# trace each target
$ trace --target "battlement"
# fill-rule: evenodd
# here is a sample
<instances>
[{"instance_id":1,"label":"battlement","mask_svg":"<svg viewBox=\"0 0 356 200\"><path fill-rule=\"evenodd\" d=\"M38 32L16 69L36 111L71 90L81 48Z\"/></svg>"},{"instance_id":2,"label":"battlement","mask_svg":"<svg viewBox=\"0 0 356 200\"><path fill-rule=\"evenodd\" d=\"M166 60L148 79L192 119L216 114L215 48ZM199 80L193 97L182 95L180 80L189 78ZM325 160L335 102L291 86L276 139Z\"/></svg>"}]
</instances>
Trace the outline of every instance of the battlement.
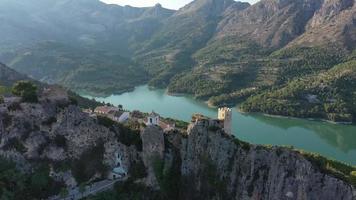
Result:
<instances>
[{"instance_id":1,"label":"battlement","mask_svg":"<svg viewBox=\"0 0 356 200\"><path fill-rule=\"evenodd\" d=\"M232 113L232 109L230 108L225 107L223 108L219 108L218 111L218 119L221 120L229 120L230 117L231 119Z\"/></svg>"},{"instance_id":2,"label":"battlement","mask_svg":"<svg viewBox=\"0 0 356 200\"><path fill-rule=\"evenodd\" d=\"M232 134L231 128L232 126L232 110L231 108L223 107L224 108L219 108L218 111L218 119L222 121L223 121L224 125L224 131L228 134Z\"/></svg>"}]
</instances>

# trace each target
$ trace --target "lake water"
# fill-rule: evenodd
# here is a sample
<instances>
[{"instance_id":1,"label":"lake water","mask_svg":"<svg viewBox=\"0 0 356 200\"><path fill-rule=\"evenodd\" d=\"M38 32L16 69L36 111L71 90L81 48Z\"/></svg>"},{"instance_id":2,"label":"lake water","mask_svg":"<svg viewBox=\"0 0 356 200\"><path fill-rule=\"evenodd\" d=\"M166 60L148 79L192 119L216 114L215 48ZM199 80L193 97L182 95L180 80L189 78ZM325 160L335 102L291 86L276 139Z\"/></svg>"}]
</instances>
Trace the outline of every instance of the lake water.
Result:
<instances>
[{"instance_id":1,"label":"lake water","mask_svg":"<svg viewBox=\"0 0 356 200\"><path fill-rule=\"evenodd\" d=\"M241 114L234 108L233 115L233 131L235 136L242 140L256 144L265 144L294 146L295 148L318 153L327 157L341 161L349 164L356 165L356 126L342 125L337 125L324 122L311 121L300 119L294 119L270 117L258 114ZM105 98L99 97L94 99L117 105L122 104L126 110L139 110L145 112L150 112L153 110L164 117L169 117L186 121L190 121L193 113L200 113L213 118L217 118L217 109L210 108L204 103L187 96L170 96L165 93L165 90L151 90L146 86L140 86L133 91L118 95L113 95Z\"/></svg>"}]
</instances>

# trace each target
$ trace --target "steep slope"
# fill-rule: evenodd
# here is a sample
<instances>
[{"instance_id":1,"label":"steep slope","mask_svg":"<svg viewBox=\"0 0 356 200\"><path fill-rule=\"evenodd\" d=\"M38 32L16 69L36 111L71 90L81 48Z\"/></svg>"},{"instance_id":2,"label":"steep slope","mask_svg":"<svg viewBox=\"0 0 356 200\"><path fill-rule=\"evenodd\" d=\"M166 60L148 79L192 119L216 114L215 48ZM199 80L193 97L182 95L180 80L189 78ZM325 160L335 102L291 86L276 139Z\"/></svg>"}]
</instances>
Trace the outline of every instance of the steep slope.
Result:
<instances>
[{"instance_id":1,"label":"steep slope","mask_svg":"<svg viewBox=\"0 0 356 200\"><path fill-rule=\"evenodd\" d=\"M120 54L128 53L130 44L137 37L143 34L147 34L149 36L152 29L144 30L148 27L157 28L161 20L173 14L173 11L162 8L156 9L153 11L149 8L120 7L122 6L104 4L98 0L82 1L84 0L56 0L52 1L34 0L22 2L3 0L0 6L1 13L0 18L2 22L0 27L3 31L0 34L3 39L2 44L10 44L13 46L16 44L23 45L31 44L38 41L49 40L59 40L57 41L73 44L94 46L98 48L112 49L120 52ZM133 27L132 20L140 21L146 24L145 26L139 26L139 22Z\"/></svg>"},{"instance_id":2,"label":"steep slope","mask_svg":"<svg viewBox=\"0 0 356 200\"><path fill-rule=\"evenodd\" d=\"M164 22L164 25L143 48L142 50L137 52L138 58L139 61L144 64L146 70L154 77L150 84L159 87L166 87L172 77L178 73L191 68L195 64L191 57L191 56L195 51L204 46L214 33L217 24L223 12L230 6L237 3L231 0L218 1L216 0L196 0L186 6L178 11Z\"/></svg>"},{"instance_id":3,"label":"steep slope","mask_svg":"<svg viewBox=\"0 0 356 200\"><path fill-rule=\"evenodd\" d=\"M0 20L5 23L0 23L0 37L4 38L0 44L0 60L20 72L42 81L64 85L78 91L82 90L101 95L107 95L113 93L117 93L128 90L147 81L147 74L135 63L130 58L135 49L140 48L141 44L150 38L162 25L162 21L172 15L174 11L163 8L159 5L151 8L138 8L104 4L98 0L85 1L81 0L58 0L50 1L36 0L21 2L4 0L0 5Z\"/></svg>"},{"instance_id":4,"label":"steep slope","mask_svg":"<svg viewBox=\"0 0 356 200\"><path fill-rule=\"evenodd\" d=\"M356 107L355 103L356 97L356 61L354 60L336 66L326 72L291 81L280 88L264 92L256 96L250 98L241 106L242 110L250 112L262 112L272 114L291 116L313 118L319 118L333 121L351 123L356 121Z\"/></svg>"},{"instance_id":5,"label":"steep slope","mask_svg":"<svg viewBox=\"0 0 356 200\"><path fill-rule=\"evenodd\" d=\"M48 87L48 85L46 84L32 79L27 76L20 73L12 69L1 63L0 64L0 99L1 99L3 95L8 96L10 96L11 90L11 88L16 82L25 80L26 81L30 81L35 84L36 84L39 89L43 89L44 87ZM69 90L66 90L70 99L74 101L79 107L84 108L89 108L93 109L97 107L98 106L102 106L102 103L96 102L95 100L91 100L83 97Z\"/></svg>"},{"instance_id":6,"label":"steep slope","mask_svg":"<svg viewBox=\"0 0 356 200\"><path fill-rule=\"evenodd\" d=\"M83 48L56 42L41 42L36 45L18 52L7 54L7 63L13 68L22 73L27 74L36 79L44 82L58 84L68 87L76 91L81 91L91 93L98 95L107 95L129 90L135 86L143 83L147 80L147 76L143 70L135 63L129 59L121 56L117 54L104 51L98 51L87 48Z\"/></svg>"},{"instance_id":7,"label":"steep slope","mask_svg":"<svg viewBox=\"0 0 356 200\"><path fill-rule=\"evenodd\" d=\"M355 47L353 38L355 34L353 20L355 12L353 1L327 1L321 0L317 1L303 0L294 1L288 0L263 0L242 10L236 9L232 6L226 9L222 19L219 23L215 33L206 46L198 50L193 56L195 67L187 73L176 75L171 81L167 89L172 93L189 93L205 100L210 99L210 105L235 105L245 100L250 96L259 93L267 88L284 84L291 80L304 77L310 74L322 73L343 61ZM314 35L309 38L308 31ZM329 31L322 27L329 27Z\"/></svg>"},{"instance_id":8,"label":"steep slope","mask_svg":"<svg viewBox=\"0 0 356 200\"><path fill-rule=\"evenodd\" d=\"M344 182L334 177L329 170L323 171L325 166L316 164L323 158L317 158L307 154L303 156L299 153L288 149L276 147L265 147L246 144L236 139L234 140L230 138L219 131L214 132L212 128L217 126L215 121L202 120L190 125L187 139L182 141L181 160L182 160L181 171L184 180L187 185L182 191L183 199L263 199L265 200L272 199L354 199L354 189ZM328 162L333 166L337 163ZM355 169L351 167L349 170ZM347 175L351 172L346 172Z\"/></svg>"},{"instance_id":9,"label":"steep slope","mask_svg":"<svg viewBox=\"0 0 356 200\"><path fill-rule=\"evenodd\" d=\"M159 4L150 8L135 8L128 6L124 7L105 4L97 0L57 0L53 1L35 0L23 2L4 0L0 7L0 36L4 39L0 43L0 60L12 67L35 78L61 84L75 89L96 93L100 91L106 94L125 91L138 84L148 83L152 86L168 88L169 93L187 93L208 101L213 105L235 105L246 100L250 96L260 94L273 88L280 88L292 81L326 72L336 65L343 62L356 47L355 0L262 0L254 5L228 0L196 0L178 11L166 10ZM44 40L52 40L66 47L38 48ZM88 59L82 62L82 58Z\"/></svg>"},{"instance_id":10,"label":"steep slope","mask_svg":"<svg viewBox=\"0 0 356 200\"><path fill-rule=\"evenodd\" d=\"M198 97L209 97L223 94L236 93L241 93L240 89L248 89L275 85L285 75L279 72L283 66L276 66L280 63L284 63L289 60L281 59L269 58L269 55L275 50L283 47L299 36L304 33L307 24L314 14L322 5L323 1L318 1L300 0L296 1L286 0L281 1L273 0L264 0L251 6L248 6L243 9L236 4L230 7L225 10L212 38L209 41L206 46L197 51L193 57L196 64L194 70L188 74L178 76L172 80L169 89L172 93L179 92L186 92L191 93ZM188 88L192 81L198 78L201 83L196 87ZM206 88L199 85L204 85L208 88L212 88L211 91L203 92ZM190 84L183 84L188 81Z\"/></svg>"},{"instance_id":11,"label":"steep slope","mask_svg":"<svg viewBox=\"0 0 356 200\"><path fill-rule=\"evenodd\" d=\"M6 99L5 103L1 103L0 110L0 165L1 183L0 198L15 199L46 199L51 195L58 194L61 190L66 190L76 186L80 183L88 183L98 179L106 178L109 171L117 166L118 155L123 156L120 162L123 169L127 170L136 157L138 151L134 146L130 147L119 142L119 138L124 136L123 130L118 127L110 130L97 120L82 112L80 108L72 104L65 91L55 87L49 87L45 90L40 92L38 104L21 103L12 98ZM8 162L14 163L9 166Z\"/></svg>"},{"instance_id":12,"label":"steep slope","mask_svg":"<svg viewBox=\"0 0 356 200\"><path fill-rule=\"evenodd\" d=\"M114 199L131 199L135 196L144 199L168 199L175 200L184 199L188 200L213 199L235 200L261 199L266 200L285 199L308 200L319 199L332 200L337 199L344 200L355 200L355 188L350 184L352 179L351 174L355 167L345 165L332 160L328 160L320 156L286 148L262 146L247 144L224 133L221 129L221 125L217 120L205 119L198 119L190 124L186 135L176 132L163 133L158 127L148 127L142 132L144 151L143 150L144 160L148 158L150 162L144 162L147 169L147 176L142 182L147 184L159 191L158 195L152 197L153 193L142 195L146 191L134 184L134 179L128 184L119 184L113 191L99 195L95 199L101 199L108 196ZM125 188L132 188L132 190L125 190Z\"/></svg>"},{"instance_id":13,"label":"steep slope","mask_svg":"<svg viewBox=\"0 0 356 200\"><path fill-rule=\"evenodd\" d=\"M317 11L313 17L309 22L307 26L304 34L290 44L289 46L301 46L299 45L308 46L325 45L332 44L352 50L355 49L356 43L356 20L356 5L354 0L325 0L321 8Z\"/></svg>"},{"instance_id":14,"label":"steep slope","mask_svg":"<svg viewBox=\"0 0 356 200\"><path fill-rule=\"evenodd\" d=\"M219 24L218 31L216 35L217 38L227 37L231 36L256 42L262 46L276 48L284 46L298 36L304 33L305 27L308 22L313 16L315 12L319 9L322 4L322 0L310 1L312 0L262 0L242 12L238 12L234 11L226 13L223 20Z\"/></svg>"},{"instance_id":15,"label":"steep slope","mask_svg":"<svg viewBox=\"0 0 356 200\"><path fill-rule=\"evenodd\" d=\"M100 116L94 117L82 112L76 105L72 104L66 92L56 87L50 87L39 92L39 103L20 102L15 98L8 98L0 104L0 177L1 186L0 197L14 199L44 199L82 184L89 184L108 178L109 172L118 167L125 172L125 178L115 185L115 190L91 198L96 199L153 199L157 200L164 199L239 199L246 200L255 198L268 200L281 199L296 199L355 200L355 182L352 173L356 168L312 154L281 147L270 147L248 144L224 133L220 121L202 117L194 119L187 131L179 130L164 132L159 126L136 126L128 127ZM62 197L66 195L65 191L61 193Z\"/></svg>"},{"instance_id":16,"label":"steep slope","mask_svg":"<svg viewBox=\"0 0 356 200\"><path fill-rule=\"evenodd\" d=\"M1 63L0 64L0 85L2 86L6 86L8 87L13 85L14 83L15 82L21 80L29 80L29 78L28 77L17 72L9 68L5 65Z\"/></svg>"}]
</instances>

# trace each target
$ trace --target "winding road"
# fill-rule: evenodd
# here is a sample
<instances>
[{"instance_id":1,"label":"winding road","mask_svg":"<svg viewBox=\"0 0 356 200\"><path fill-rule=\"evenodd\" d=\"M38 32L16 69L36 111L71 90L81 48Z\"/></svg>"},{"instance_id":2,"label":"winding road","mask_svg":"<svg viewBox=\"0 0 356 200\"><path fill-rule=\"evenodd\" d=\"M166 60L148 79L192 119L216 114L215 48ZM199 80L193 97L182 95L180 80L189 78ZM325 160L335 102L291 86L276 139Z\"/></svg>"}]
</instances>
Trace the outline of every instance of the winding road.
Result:
<instances>
[{"instance_id":1,"label":"winding road","mask_svg":"<svg viewBox=\"0 0 356 200\"><path fill-rule=\"evenodd\" d=\"M113 189L115 183L120 181L124 181L126 179L119 179L115 180L105 180L97 182L94 183L85 187L85 192L81 193L79 190L79 187L77 187L68 191L68 193L67 197L63 198L59 195L53 196L48 199L49 200L78 200L88 196L97 194L98 193L112 189Z\"/></svg>"}]
</instances>

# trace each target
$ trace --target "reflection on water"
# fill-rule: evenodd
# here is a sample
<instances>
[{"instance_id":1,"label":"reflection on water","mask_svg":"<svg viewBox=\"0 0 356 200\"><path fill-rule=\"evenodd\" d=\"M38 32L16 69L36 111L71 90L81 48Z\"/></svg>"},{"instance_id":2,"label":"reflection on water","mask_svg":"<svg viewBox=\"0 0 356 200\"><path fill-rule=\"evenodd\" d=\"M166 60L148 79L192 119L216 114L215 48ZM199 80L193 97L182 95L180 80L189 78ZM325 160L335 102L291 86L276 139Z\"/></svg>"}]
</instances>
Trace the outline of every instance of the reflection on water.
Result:
<instances>
[{"instance_id":1,"label":"reflection on water","mask_svg":"<svg viewBox=\"0 0 356 200\"><path fill-rule=\"evenodd\" d=\"M342 125L332 124L325 122L310 121L298 119L293 119L285 118L282 120L278 120L274 117L268 117L261 115L255 115L254 117L258 120L264 123L279 127L285 130L295 127L301 127L311 131L316 134L322 139L331 145L346 153L356 149L356 127L354 126ZM356 156L355 159L356 161Z\"/></svg>"},{"instance_id":2,"label":"reflection on water","mask_svg":"<svg viewBox=\"0 0 356 200\"><path fill-rule=\"evenodd\" d=\"M337 125L328 123L296 119L270 117L258 114L249 115L238 113L236 108L233 113L233 130L236 136L243 140L257 144L291 145L297 148L319 153L325 156L352 164L356 166L356 126ZM179 97L166 95L165 90L149 90L147 86L139 86L134 91L118 95L114 95L104 98L94 98L100 101L104 101L116 105L120 104L129 110L140 110L144 112L149 112L153 110L165 117L170 117L182 120L189 121L193 113L200 113L210 117L216 117L218 110L207 107L205 103L193 99L193 98L181 96Z\"/></svg>"}]
</instances>

